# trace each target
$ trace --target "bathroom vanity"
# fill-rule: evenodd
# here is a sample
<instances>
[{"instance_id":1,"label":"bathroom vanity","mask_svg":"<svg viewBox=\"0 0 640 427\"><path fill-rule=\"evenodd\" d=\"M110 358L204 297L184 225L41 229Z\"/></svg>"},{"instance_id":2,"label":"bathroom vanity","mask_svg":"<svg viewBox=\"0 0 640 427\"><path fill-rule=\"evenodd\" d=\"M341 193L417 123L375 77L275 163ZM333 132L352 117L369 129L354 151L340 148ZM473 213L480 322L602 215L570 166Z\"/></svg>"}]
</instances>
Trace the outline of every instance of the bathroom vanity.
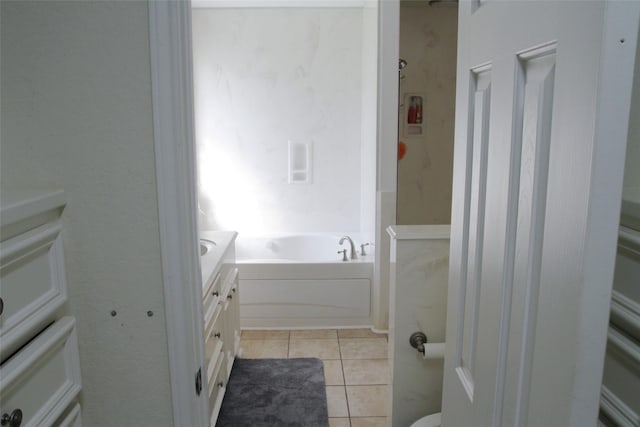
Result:
<instances>
[{"instance_id":1,"label":"bathroom vanity","mask_svg":"<svg viewBox=\"0 0 640 427\"><path fill-rule=\"evenodd\" d=\"M211 425L215 425L226 389L227 384L235 358L239 351L240 343L239 289L238 270L235 263L235 246L236 232L219 231L201 232L200 240L201 258L203 309L204 319L203 327L204 337L205 365L202 373L203 381L203 388L208 393Z\"/></svg>"},{"instance_id":2,"label":"bathroom vanity","mask_svg":"<svg viewBox=\"0 0 640 427\"><path fill-rule=\"evenodd\" d=\"M65 315L64 305L67 301L66 280L60 219L65 203L64 193L60 191L32 191L3 192L0 204L0 420L2 426L38 425L81 426L79 395L81 387L75 317Z\"/></svg>"}]
</instances>

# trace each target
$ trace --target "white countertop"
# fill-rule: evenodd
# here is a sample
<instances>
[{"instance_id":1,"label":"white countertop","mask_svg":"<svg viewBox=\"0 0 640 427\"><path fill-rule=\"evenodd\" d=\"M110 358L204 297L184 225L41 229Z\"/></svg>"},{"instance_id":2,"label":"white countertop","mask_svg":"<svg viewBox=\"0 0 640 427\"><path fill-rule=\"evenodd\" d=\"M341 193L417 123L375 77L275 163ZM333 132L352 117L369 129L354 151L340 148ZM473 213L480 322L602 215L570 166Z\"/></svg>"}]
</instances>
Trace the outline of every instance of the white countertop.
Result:
<instances>
[{"instance_id":1,"label":"white countertop","mask_svg":"<svg viewBox=\"0 0 640 427\"><path fill-rule=\"evenodd\" d=\"M202 287L206 287L213 278L215 273L217 272L225 260L225 253L238 234L236 231L201 231L199 237L201 239L205 239L214 243L213 247L204 255L201 258ZM233 255L234 259L230 260L235 263L235 255Z\"/></svg>"}]
</instances>

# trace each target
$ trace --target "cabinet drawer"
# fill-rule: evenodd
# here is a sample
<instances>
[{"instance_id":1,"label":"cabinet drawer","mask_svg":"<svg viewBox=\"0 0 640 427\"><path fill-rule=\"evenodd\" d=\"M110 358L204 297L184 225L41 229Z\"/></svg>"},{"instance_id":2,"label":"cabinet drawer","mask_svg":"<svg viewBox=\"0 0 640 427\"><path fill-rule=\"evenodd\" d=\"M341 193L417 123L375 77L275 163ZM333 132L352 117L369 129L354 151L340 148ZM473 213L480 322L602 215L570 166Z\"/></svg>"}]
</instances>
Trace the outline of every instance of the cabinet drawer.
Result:
<instances>
[{"instance_id":1,"label":"cabinet drawer","mask_svg":"<svg viewBox=\"0 0 640 427\"><path fill-rule=\"evenodd\" d=\"M56 427L82 427L81 414L81 408L79 403L76 403L74 407L66 414L63 417L60 421L56 422Z\"/></svg>"},{"instance_id":2,"label":"cabinet drawer","mask_svg":"<svg viewBox=\"0 0 640 427\"><path fill-rule=\"evenodd\" d=\"M216 301L208 306L204 307L204 322L203 337L206 341L213 331L214 325L218 320L224 308L224 304L220 301L216 300Z\"/></svg>"},{"instance_id":3,"label":"cabinet drawer","mask_svg":"<svg viewBox=\"0 0 640 427\"><path fill-rule=\"evenodd\" d=\"M75 320L71 317L64 317L50 326L0 367L0 412L10 414L19 408L23 413L23 426L50 425L61 416L64 411L75 398L81 389L75 325Z\"/></svg>"},{"instance_id":4,"label":"cabinet drawer","mask_svg":"<svg viewBox=\"0 0 640 427\"><path fill-rule=\"evenodd\" d=\"M211 425L214 426L215 424L221 408L223 399L226 391L227 383L228 378L224 369L221 369L210 387L209 400L209 405L211 412Z\"/></svg>"},{"instance_id":5,"label":"cabinet drawer","mask_svg":"<svg viewBox=\"0 0 640 427\"><path fill-rule=\"evenodd\" d=\"M223 299L229 300L233 298L232 294L236 293L238 281L238 276L239 272L238 268L230 268L227 272L221 285L222 292L221 293Z\"/></svg>"},{"instance_id":6,"label":"cabinet drawer","mask_svg":"<svg viewBox=\"0 0 640 427\"><path fill-rule=\"evenodd\" d=\"M224 326L222 316L218 315L216 319L209 325L205 329L205 363L208 383L212 383L215 379L221 366L220 362L224 356L225 352L224 351Z\"/></svg>"},{"instance_id":7,"label":"cabinet drawer","mask_svg":"<svg viewBox=\"0 0 640 427\"><path fill-rule=\"evenodd\" d=\"M203 306L206 313L207 308L213 304L216 304L220 299L220 273L218 272L215 277L210 284L206 288L205 292L203 294Z\"/></svg>"},{"instance_id":8,"label":"cabinet drawer","mask_svg":"<svg viewBox=\"0 0 640 427\"><path fill-rule=\"evenodd\" d=\"M54 320L56 312L67 299L60 224L50 223L0 243L0 296L2 300L3 309L0 317L0 360L3 360L27 342L30 338L47 324Z\"/></svg>"}]
</instances>

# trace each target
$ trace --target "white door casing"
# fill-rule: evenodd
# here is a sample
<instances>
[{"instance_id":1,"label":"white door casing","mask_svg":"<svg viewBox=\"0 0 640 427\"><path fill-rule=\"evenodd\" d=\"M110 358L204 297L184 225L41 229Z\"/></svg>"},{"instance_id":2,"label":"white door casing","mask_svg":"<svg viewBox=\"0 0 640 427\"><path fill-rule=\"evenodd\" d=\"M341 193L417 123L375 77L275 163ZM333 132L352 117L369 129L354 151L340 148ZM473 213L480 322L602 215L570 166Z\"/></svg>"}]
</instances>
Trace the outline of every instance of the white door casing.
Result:
<instances>
[{"instance_id":1,"label":"white door casing","mask_svg":"<svg viewBox=\"0 0 640 427\"><path fill-rule=\"evenodd\" d=\"M191 41L191 0L173 0L169 1L149 1L149 27L155 157L162 266L172 403L173 426L204 426L209 424L209 411L206 393L196 394L197 377L200 372L202 390L207 390L207 378L201 372L204 362L202 291L196 208L196 171L193 114L193 99Z\"/></svg>"},{"instance_id":2,"label":"white door casing","mask_svg":"<svg viewBox=\"0 0 640 427\"><path fill-rule=\"evenodd\" d=\"M499 426L503 425L580 426L596 424L614 260L640 2L555 1L485 1L460 2L452 225L442 426Z\"/></svg>"}]
</instances>

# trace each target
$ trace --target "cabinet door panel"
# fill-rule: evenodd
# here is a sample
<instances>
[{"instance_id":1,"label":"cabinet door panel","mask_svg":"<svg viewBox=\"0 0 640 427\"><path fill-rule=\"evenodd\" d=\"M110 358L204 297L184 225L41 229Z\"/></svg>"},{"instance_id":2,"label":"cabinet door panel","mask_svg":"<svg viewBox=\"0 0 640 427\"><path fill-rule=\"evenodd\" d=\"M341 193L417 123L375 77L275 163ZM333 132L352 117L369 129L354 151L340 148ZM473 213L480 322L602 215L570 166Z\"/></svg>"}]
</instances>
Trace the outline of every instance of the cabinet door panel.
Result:
<instances>
[{"instance_id":1,"label":"cabinet door panel","mask_svg":"<svg viewBox=\"0 0 640 427\"><path fill-rule=\"evenodd\" d=\"M23 425L51 425L58 419L81 390L75 322L73 317L64 317L49 327L0 367L0 413L11 413L19 409L23 414Z\"/></svg>"},{"instance_id":2,"label":"cabinet door panel","mask_svg":"<svg viewBox=\"0 0 640 427\"><path fill-rule=\"evenodd\" d=\"M54 314L66 300L66 289L60 224L46 224L31 231L0 243L0 293L5 307L0 318L0 339L2 343L0 350L0 356L3 360L25 343L37 332L54 319Z\"/></svg>"}]
</instances>

